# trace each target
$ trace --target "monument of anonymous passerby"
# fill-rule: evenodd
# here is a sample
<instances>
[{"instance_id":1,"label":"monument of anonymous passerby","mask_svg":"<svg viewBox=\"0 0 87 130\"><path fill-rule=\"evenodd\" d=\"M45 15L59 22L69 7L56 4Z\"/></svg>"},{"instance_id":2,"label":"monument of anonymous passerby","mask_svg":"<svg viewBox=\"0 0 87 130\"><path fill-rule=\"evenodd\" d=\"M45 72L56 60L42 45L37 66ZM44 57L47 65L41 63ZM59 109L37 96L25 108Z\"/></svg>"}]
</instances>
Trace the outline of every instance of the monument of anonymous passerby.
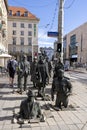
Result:
<instances>
[{"instance_id":1,"label":"monument of anonymous passerby","mask_svg":"<svg viewBox=\"0 0 87 130\"><path fill-rule=\"evenodd\" d=\"M33 87L36 88L37 78L37 72L38 74L37 69L37 64L38 60L37 62L37 57L34 57L34 60L31 62L30 66L30 70L31 80L33 83Z\"/></svg>"},{"instance_id":2,"label":"monument of anonymous passerby","mask_svg":"<svg viewBox=\"0 0 87 130\"><path fill-rule=\"evenodd\" d=\"M56 76L53 80L51 91L51 97L53 101L54 99L54 95L56 92L56 99L55 106L61 109L62 109L62 105L63 106L66 108L68 105L68 98L72 91L72 85L68 79L66 78L64 78L64 70L60 69L59 68L58 73L57 78Z\"/></svg>"},{"instance_id":3,"label":"monument of anonymous passerby","mask_svg":"<svg viewBox=\"0 0 87 130\"><path fill-rule=\"evenodd\" d=\"M26 91L27 87L27 80L29 73L30 69L30 65L26 58L26 55L21 55L20 60L18 64L18 68L17 72L18 76L18 89L19 89L18 91L21 95L23 91Z\"/></svg>"},{"instance_id":4,"label":"monument of anonymous passerby","mask_svg":"<svg viewBox=\"0 0 87 130\"><path fill-rule=\"evenodd\" d=\"M39 121L44 121L44 117L41 111L41 108L38 102L35 101L35 96L34 92L29 89L28 93L27 94L27 98L22 101L21 100L20 109L18 113L14 113L13 116L12 123L16 123L16 122L20 124L24 124L27 119L27 121L29 124L33 118L35 121L35 119L39 119Z\"/></svg>"},{"instance_id":5,"label":"monument of anonymous passerby","mask_svg":"<svg viewBox=\"0 0 87 130\"><path fill-rule=\"evenodd\" d=\"M60 58L59 58L55 65L53 78L57 77L58 73L59 68L60 69L64 70L64 64L62 63Z\"/></svg>"},{"instance_id":6,"label":"monument of anonymous passerby","mask_svg":"<svg viewBox=\"0 0 87 130\"><path fill-rule=\"evenodd\" d=\"M44 61L42 56L39 57L37 68L38 70L38 79L37 83L38 91L38 96L41 96L44 100L45 94L46 80L47 76L47 72L46 65Z\"/></svg>"},{"instance_id":7,"label":"monument of anonymous passerby","mask_svg":"<svg viewBox=\"0 0 87 130\"><path fill-rule=\"evenodd\" d=\"M48 59L50 58L46 57L45 59L46 69L47 74L46 78L47 76L46 80L46 84L49 84L49 80L51 76L51 72L52 68L51 63Z\"/></svg>"}]
</instances>

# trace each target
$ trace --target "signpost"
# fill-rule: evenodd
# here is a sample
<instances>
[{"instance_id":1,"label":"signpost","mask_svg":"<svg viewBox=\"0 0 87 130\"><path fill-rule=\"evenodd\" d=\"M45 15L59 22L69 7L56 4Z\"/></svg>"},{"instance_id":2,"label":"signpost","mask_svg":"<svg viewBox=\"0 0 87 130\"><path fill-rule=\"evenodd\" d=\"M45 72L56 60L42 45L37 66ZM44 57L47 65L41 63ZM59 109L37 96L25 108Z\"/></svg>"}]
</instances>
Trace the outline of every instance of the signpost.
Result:
<instances>
[{"instance_id":1,"label":"signpost","mask_svg":"<svg viewBox=\"0 0 87 130\"><path fill-rule=\"evenodd\" d=\"M49 37L56 37L57 38L59 34L58 32L48 32L47 35Z\"/></svg>"}]
</instances>

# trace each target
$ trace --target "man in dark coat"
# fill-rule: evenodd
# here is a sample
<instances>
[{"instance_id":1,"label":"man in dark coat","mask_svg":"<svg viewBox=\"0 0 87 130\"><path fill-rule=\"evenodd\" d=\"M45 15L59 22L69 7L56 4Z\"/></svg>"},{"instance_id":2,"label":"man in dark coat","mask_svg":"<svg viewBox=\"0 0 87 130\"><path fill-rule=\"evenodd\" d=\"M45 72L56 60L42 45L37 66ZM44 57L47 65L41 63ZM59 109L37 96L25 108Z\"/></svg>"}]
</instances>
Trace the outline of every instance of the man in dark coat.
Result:
<instances>
[{"instance_id":1,"label":"man in dark coat","mask_svg":"<svg viewBox=\"0 0 87 130\"><path fill-rule=\"evenodd\" d=\"M46 73L48 73L46 68L46 64L44 63L43 58L41 55L39 58L38 64L38 68L37 66L38 70L38 80L37 84L38 90L38 96L42 96L40 97L44 98L45 94L46 80L48 74Z\"/></svg>"},{"instance_id":2,"label":"man in dark coat","mask_svg":"<svg viewBox=\"0 0 87 130\"><path fill-rule=\"evenodd\" d=\"M22 94L22 92L26 90L27 82L27 80L29 73L30 66L28 61L26 60L26 56L25 55L21 55L21 58L18 64L18 68L17 72L18 76L18 85L19 93Z\"/></svg>"},{"instance_id":3,"label":"man in dark coat","mask_svg":"<svg viewBox=\"0 0 87 130\"><path fill-rule=\"evenodd\" d=\"M35 102L34 99L34 94L30 89L27 94L28 98L27 96L27 100L26 98L25 100L21 102L19 116L21 119L27 119L40 118L42 114L41 113L41 109L39 103Z\"/></svg>"},{"instance_id":4,"label":"man in dark coat","mask_svg":"<svg viewBox=\"0 0 87 130\"><path fill-rule=\"evenodd\" d=\"M65 78L64 77L64 71L61 69L58 70L59 75L58 73L57 78L56 76L53 80L51 91L51 96L53 101L54 99L54 95L56 91L56 99L55 106L59 108L63 107L62 106L62 105L66 108L68 105L68 96L71 94L72 86L70 82L70 81Z\"/></svg>"},{"instance_id":5,"label":"man in dark coat","mask_svg":"<svg viewBox=\"0 0 87 130\"><path fill-rule=\"evenodd\" d=\"M62 63L60 57L59 60L55 65L54 71L54 75L53 78L57 77L58 73L59 68L60 69L64 70L64 64Z\"/></svg>"},{"instance_id":6,"label":"man in dark coat","mask_svg":"<svg viewBox=\"0 0 87 130\"><path fill-rule=\"evenodd\" d=\"M36 87L37 78L36 80L37 77L37 72L38 74L37 69L37 57L34 57L34 61L31 63L30 68L31 81L33 82L33 87L37 88Z\"/></svg>"}]
</instances>

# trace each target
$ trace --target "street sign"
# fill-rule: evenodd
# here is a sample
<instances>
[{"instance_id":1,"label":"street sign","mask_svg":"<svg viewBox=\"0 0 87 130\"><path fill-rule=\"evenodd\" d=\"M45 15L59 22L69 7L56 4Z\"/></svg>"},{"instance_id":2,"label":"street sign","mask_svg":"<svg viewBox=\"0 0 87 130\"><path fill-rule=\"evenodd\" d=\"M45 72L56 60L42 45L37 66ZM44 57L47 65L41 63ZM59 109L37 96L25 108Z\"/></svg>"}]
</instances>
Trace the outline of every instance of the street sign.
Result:
<instances>
[{"instance_id":1,"label":"street sign","mask_svg":"<svg viewBox=\"0 0 87 130\"><path fill-rule=\"evenodd\" d=\"M48 32L47 35L49 37L58 37L58 34L60 33L56 32Z\"/></svg>"}]
</instances>

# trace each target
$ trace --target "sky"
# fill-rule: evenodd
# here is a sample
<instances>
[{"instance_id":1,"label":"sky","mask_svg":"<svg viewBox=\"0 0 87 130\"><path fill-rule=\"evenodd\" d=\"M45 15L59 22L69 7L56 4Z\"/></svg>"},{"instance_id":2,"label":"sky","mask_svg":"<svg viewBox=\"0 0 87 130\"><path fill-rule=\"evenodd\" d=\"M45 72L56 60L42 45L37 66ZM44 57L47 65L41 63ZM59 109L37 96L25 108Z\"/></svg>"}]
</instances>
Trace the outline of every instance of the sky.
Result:
<instances>
[{"instance_id":1,"label":"sky","mask_svg":"<svg viewBox=\"0 0 87 130\"><path fill-rule=\"evenodd\" d=\"M58 32L58 14L59 0L28 0L8 0L8 5L11 6L24 7L37 17L41 20L40 21L38 27L38 39L39 47L54 47L54 43L57 39L58 38L48 37L47 34L49 32ZM67 34L68 33L86 22L87 22L87 0L64 0L64 8L63 6L64 12L64 24L63 35Z\"/></svg>"}]
</instances>

